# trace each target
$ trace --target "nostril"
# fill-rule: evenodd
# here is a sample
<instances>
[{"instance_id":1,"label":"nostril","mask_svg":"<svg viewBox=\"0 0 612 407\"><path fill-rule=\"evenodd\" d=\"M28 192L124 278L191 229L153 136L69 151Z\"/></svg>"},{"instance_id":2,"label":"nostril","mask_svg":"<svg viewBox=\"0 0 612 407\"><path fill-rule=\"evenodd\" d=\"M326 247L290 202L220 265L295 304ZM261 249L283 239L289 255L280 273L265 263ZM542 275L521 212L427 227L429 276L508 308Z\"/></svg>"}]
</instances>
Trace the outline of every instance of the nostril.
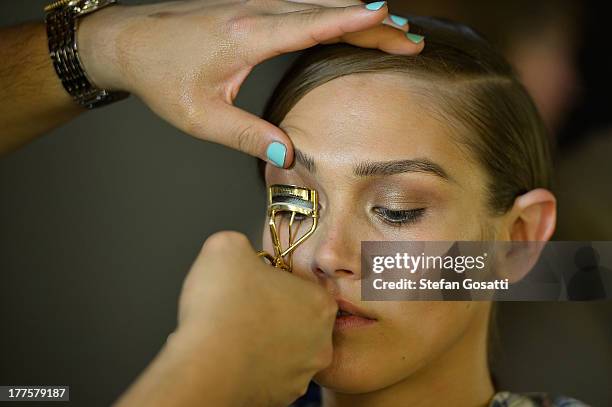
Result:
<instances>
[{"instance_id":1,"label":"nostril","mask_svg":"<svg viewBox=\"0 0 612 407\"><path fill-rule=\"evenodd\" d=\"M355 274L352 271L344 269L337 269L330 272L317 267L313 269L313 271L316 276L321 278L326 277L336 277L334 278L343 277L351 277Z\"/></svg>"},{"instance_id":2,"label":"nostril","mask_svg":"<svg viewBox=\"0 0 612 407\"><path fill-rule=\"evenodd\" d=\"M344 269L338 269L340 270L336 270L335 273L342 276L351 276L355 274L352 271Z\"/></svg>"}]
</instances>

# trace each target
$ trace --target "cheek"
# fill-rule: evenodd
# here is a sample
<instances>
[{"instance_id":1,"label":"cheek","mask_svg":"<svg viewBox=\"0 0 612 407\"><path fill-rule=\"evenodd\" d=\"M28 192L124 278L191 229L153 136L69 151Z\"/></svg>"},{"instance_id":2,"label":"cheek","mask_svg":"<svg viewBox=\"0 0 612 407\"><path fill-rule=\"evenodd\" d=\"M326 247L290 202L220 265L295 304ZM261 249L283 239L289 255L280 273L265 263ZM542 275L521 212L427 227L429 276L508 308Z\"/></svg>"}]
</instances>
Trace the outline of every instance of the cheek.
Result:
<instances>
[{"instance_id":1,"label":"cheek","mask_svg":"<svg viewBox=\"0 0 612 407\"><path fill-rule=\"evenodd\" d=\"M481 240L486 237L484 233L491 220L488 214L488 210L484 207L479 196L472 199L463 199L444 211L443 214L436 219L425 232L429 237L423 238L419 240L444 241L451 241L458 240L462 241L477 240Z\"/></svg>"},{"instance_id":2,"label":"cheek","mask_svg":"<svg viewBox=\"0 0 612 407\"><path fill-rule=\"evenodd\" d=\"M390 331L393 335L396 349L391 349L392 353L397 351L396 355L400 355L403 362L403 368L410 373L425 365L445 351L453 344L457 342L466 331L474 314L475 310L472 302L430 301L416 301L412 302L395 302L390 304L389 317Z\"/></svg>"},{"instance_id":3,"label":"cheek","mask_svg":"<svg viewBox=\"0 0 612 407\"><path fill-rule=\"evenodd\" d=\"M449 302L399 302L379 303L378 312L383 318L367 332L353 332L344 336L334 336L334 359L330 366L315 377L316 381L322 386L349 393L358 393L374 391L391 385L405 379L431 364L462 338L468 328L474 314L473 303Z\"/></svg>"}]
</instances>

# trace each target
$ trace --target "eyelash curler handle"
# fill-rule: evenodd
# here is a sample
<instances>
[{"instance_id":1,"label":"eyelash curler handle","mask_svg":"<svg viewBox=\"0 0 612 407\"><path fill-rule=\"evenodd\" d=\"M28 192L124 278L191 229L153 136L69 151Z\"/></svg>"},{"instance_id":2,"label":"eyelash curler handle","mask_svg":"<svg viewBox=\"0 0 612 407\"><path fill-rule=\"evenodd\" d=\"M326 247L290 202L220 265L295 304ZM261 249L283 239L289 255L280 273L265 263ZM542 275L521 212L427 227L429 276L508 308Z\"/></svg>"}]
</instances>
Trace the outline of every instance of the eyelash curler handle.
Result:
<instances>
[{"instance_id":1,"label":"eyelash curler handle","mask_svg":"<svg viewBox=\"0 0 612 407\"><path fill-rule=\"evenodd\" d=\"M292 271L292 254L295 249L309 237L313 234L317 226L318 214L318 195L316 190L293 185L287 185L275 184L268 187L268 222L275 254L273 255L265 251L258 252L257 255L268 261L274 267L290 272ZM286 212L291 213L288 234L289 241L286 249L282 248L280 236L276 223L276 215L282 212ZM308 217L312 219L312 224L309 230L297 240L293 241L295 235L292 230L292 227L296 214Z\"/></svg>"},{"instance_id":2,"label":"eyelash curler handle","mask_svg":"<svg viewBox=\"0 0 612 407\"><path fill-rule=\"evenodd\" d=\"M288 272L291 272L291 268L287 265L281 257L275 257L265 251L259 251L257 254L258 257L262 257L269 262L269 264L275 267Z\"/></svg>"}]
</instances>

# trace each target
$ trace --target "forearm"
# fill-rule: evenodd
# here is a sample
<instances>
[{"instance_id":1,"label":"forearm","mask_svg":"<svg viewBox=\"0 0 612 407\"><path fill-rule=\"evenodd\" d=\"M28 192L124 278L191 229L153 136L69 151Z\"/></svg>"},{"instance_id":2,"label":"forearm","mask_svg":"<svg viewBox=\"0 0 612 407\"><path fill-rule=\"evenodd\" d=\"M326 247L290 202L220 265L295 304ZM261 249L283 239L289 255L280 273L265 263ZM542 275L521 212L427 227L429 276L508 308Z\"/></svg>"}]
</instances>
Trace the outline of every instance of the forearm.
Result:
<instances>
[{"instance_id":1,"label":"forearm","mask_svg":"<svg viewBox=\"0 0 612 407\"><path fill-rule=\"evenodd\" d=\"M29 141L68 121L85 110L74 102L62 85L53 67L48 48L45 26L43 23L30 23L8 28L0 28L0 155L15 149Z\"/></svg>"},{"instance_id":2,"label":"forearm","mask_svg":"<svg viewBox=\"0 0 612 407\"><path fill-rule=\"evenodd\" d=\"M238 347L238 351L227 341L220 340L220 335L212 333L209 337L202 338L200 333L186 335L179 330L168 342L152 362L136 381L114 405L114 407L148 406L153 407L234 406L261 405L251 403L247 382L250 372L243 348Z\"/></svg>"}]
</instances>

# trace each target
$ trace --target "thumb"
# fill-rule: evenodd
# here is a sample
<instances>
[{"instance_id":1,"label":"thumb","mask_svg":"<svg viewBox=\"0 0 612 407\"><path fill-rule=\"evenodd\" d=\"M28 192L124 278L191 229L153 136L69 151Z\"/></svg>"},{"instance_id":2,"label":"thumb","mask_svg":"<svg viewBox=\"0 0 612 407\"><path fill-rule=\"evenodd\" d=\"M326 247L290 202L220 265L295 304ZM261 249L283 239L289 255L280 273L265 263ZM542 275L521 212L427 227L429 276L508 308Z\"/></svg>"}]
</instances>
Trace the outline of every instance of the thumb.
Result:
<instances>
[{"instance_id":1,"label":"thumb","mask_svg":"<svg viewBox=\"0 0 612 407\"><path fill-rule=\"evenodd\" d=\"M219 101L208 106L205 113L207 117L200 120L202 126L194 131L196 137L221 144L259 158L281 168L287 168L292 164L294 155L292 142L282 130L268 122L235 106Z\"/></svg>"}]
</instances>

